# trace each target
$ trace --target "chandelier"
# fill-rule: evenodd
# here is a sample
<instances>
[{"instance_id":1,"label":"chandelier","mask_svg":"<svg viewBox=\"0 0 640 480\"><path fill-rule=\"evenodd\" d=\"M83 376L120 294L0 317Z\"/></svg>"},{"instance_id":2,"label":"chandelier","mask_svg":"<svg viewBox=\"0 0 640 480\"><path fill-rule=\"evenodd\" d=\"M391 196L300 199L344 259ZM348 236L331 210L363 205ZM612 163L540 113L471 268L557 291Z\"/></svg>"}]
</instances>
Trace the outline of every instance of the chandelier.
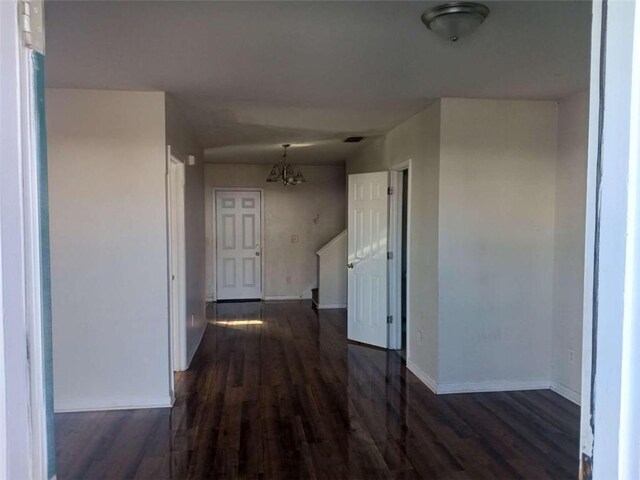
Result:
<instances>
[{"instance_id":1,"label":"chandelier","mask_svg":"<svg viewBox=\"0 0 640 480\"><path fill-rule=\"evenodd\" d=\"M282 182L284 186L291 185L297 185L306 182L306 180L300 169L296 174L292 165L287 162L287 149L291 144L282 144L283 150L281 163L273 166L266 180L268 182Z\"/></svg>"}]
</instances>

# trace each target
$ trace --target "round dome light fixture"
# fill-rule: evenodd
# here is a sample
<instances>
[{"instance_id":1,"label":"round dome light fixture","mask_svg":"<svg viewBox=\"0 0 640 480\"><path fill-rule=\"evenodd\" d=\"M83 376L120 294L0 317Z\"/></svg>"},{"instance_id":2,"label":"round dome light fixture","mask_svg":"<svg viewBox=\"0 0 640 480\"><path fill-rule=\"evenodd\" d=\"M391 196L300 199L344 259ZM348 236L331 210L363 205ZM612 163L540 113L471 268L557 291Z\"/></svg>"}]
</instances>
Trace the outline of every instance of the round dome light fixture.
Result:
<instances>
[{"instance_id":1,"label":"round dome light fixture","mask_svg":"<svg viewBox=\"0 0 640 480\"><path fill-rule=\"evenodd\" d=\"M481 25L489 14L489 8L482 4L471 2L453 2L437 6L423 13L421 19L428 29L449 40L455 42L460 38L471 33Z\"/></svg>"}]
</instances>

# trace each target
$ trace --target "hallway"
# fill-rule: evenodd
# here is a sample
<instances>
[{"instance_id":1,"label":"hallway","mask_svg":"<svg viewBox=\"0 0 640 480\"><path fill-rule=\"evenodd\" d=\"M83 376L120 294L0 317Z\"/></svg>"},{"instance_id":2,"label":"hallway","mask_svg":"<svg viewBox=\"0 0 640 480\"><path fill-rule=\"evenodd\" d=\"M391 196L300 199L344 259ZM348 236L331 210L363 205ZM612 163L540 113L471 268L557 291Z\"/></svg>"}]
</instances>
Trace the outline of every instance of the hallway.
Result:
<instances>
[{"instance_id":1,"label":"hallway","mask_svg":"<svg viewBox=\"0 0 640 480\"><path fill-rule=\"evenodd\" d=\"M405 369L401 357L395 353L346 343L346 312L341 310L312 311L308 302L209 304L207 311L209 321L204 338L189 371L176 375L176 405L171 409L138 410L56 414L58 479L193 478L453 478L457 479L576 478L578 474L579 407L550 391L536 391L435 396L422 382Z\"/></svg>"}]
</instances>

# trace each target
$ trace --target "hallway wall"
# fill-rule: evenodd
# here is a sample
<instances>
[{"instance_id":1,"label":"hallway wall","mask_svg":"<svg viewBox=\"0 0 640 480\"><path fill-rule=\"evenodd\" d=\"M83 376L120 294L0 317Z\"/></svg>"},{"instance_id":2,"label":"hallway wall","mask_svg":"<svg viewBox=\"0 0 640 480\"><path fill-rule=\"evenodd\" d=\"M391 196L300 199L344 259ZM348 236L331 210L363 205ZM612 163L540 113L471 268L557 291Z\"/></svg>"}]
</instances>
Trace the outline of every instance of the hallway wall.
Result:
<instances>
[{"instance_id":1,"label":"hallway wall","mask_svg":"<svg viewBox=\"0 0 640 480\"><path fill-rule=\"evenodd\" d=\"M185 212L186 278L187 364L189 364L200 342L207 324L205 312L205 292L206 288L205 255L205 224L204 201L204 169L203 150L196 138L191 127L172 97L168 93L165 97L166 143L171 146L171 153L185 163ZM188 165L188 155L194 155L196 160L195 165Z\"/></svg>"},{"instance_id":2,"label":"hallway wall","mask_svg":"<svg viewBox=\"0 0 640 480\"><path fill-rule=\"evenodd\" d=\"M170 406L167 263L167 231L165 193L165 93L54 89L47 91L47 119L48 135L53 317L54 396L56 411L163 406Z\"/></svg>"},{"instance_id":3,"label":"hallway wall","mask_svg":"<svg viewBox=\"0 0 640 480\"><path fill-rule=\"evenodd\" d=\"M345 171L343 165L320 166L301 166L307 181L304 185L285 187L280 183L268 183L264 181L272 165L206 164L205 169L205 202L207 267L207 298L212 300L215 296L215 264L213 236L213 187L252 187L264 189L264 209L265 243L264 254L265 282L263 291L267 299L294 299L311 297L311 289L316 287L318 278L317 250L346 228L346 198ZM292 243L290 237L295 234L299 237L299 243Z\"/></svg>"},{"instance_id":4,"label":"hallway wall","mask_svg":"<svg viewBox=\"0 0 640 480\"><path fill-rule=\"evenodd\" d=\"M588 135L588 93L584 92L562 99L559 103L558 130L558 157L556 173L555 232L555 252L552 345L552 370L551 375L558 388L566 389L565 393L579 400L581 388L584 255L586 179Z\"/></svg>"}]
</instances>

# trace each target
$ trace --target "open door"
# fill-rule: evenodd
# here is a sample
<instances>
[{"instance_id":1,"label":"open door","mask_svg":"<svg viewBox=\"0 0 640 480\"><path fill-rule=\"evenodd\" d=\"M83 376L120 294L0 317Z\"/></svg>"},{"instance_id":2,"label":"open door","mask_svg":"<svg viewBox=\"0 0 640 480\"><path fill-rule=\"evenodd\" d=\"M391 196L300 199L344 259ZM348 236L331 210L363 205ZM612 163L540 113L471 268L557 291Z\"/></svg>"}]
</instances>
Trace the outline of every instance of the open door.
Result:
<instances>
[{"instance_id":1,"label":"open door","mask_svg":"<svg viewBox=\"0 0 640 480\"><path fill-rule=\"evenodd\" d=\"M348 339L384 348L388 348L387 305L387 237L389 209L388 204L388 171L362 174L350 175L348 185Z\"/></svg>"}]
</instances>

